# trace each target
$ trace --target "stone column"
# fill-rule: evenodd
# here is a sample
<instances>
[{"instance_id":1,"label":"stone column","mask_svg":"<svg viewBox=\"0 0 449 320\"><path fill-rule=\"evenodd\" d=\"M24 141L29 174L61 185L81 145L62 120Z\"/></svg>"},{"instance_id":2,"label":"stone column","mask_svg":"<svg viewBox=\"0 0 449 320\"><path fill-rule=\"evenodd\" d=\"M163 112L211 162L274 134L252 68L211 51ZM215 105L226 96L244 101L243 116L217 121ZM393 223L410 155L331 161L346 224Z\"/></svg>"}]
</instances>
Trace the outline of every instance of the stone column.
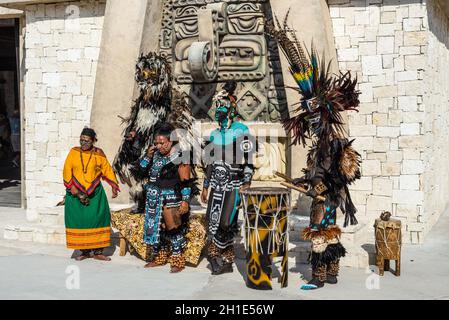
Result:
<instances>
[{"instance_id":1,"label":"stone column","mask_svg":"<svg viewBox=\"0 0 449 320\"><path fill-rule=\"evenodd\" d=\"M141 52L158 51L158 39L162 16L162 0L130 0L126 1L116 0L107 0L100 54L97 72L91 118L91 126L96 129L99 137L99 145L105 152L110 162L112 162L121 142L123 129L119 115L128 117L134 99L138 95L134 80L135 64ZM128 203L128 188L121 184L122 193L115 202Z\"/></svg>"},{"instance_id":2,"label":"stone column","mask_svg":"<svg viewBox=\"0 0 449 320\"><path fill-rule=\"evenodd\" d=\"M331 19L328 6L326 0L302 0L300 5L294 5L294 1L288 0L276 0L270 2L273 13L281 22L290 8L290 13L288 25L296 31L300 41L304 43L309 51L312 40L317 51L321 56L324 50L326 61L331 61L332 65L331 72L338 72L338 64L335 47ZM288 156L288 163L290 163L290 167L287 172L293 177L297 177L301 175L301 169L305 167L307 149L300 146L292 146ZM282 69L284 76L284 82L286 86L297 86L290 73L288 67L288 63L285 58L281 55ZM296 92L290 89L286 89L289 108L291 115L295 107L291 108L300 98ZM299 208L300 212L308 212L309 199L302 197L303 201L298 201ZM293 200L297 199L294 193Z\"/></svg>"}]
</instances>

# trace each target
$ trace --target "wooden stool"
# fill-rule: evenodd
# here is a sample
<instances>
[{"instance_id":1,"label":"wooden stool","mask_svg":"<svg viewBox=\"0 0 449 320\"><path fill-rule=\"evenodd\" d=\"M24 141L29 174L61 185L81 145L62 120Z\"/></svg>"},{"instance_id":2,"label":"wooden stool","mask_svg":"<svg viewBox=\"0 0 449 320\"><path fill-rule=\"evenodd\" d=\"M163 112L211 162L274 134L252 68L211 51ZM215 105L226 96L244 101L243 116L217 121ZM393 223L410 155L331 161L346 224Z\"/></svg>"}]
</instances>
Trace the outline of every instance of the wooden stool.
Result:
<instances>
[{"instance_id":1,"label":"wooden stool","mask_svg":"<svg viewBox=\"0 0 449 320\"><path fill-rule=\"evenodd\" d=\"M120 244L119 246L120 250L119 255L121 256L125 256L126 252L126 245L127 245L125 237L123 237L120 233Z\"/></svg>"},{"instance_id":2,"label":"wooden stool","mask_svg":"<svg viewBox=\"0 0 449 320\"><path fill-rule=\"evenodd\" d=\"M401 248L402 239L401 236L401 221L396 219L391 219L387 221L376 219L374 226L375 230L376 246L376 263L379 269L379 275L384 276L384 271L389 271L390 267L390 260L395 260L396 262L395 276L400 276Z\"/></svg>"},{"instance_id":3,"label":"wooden stool","mask_svg":"<svg viewBox=\"0 0 449 320\"><path fill-rule=\"evenodd\" d=\"M128 242L124 236L120 234L119 252L119 256L125 256L127 251L131 254L133 254L135 251L134 247L128 243Z\"/></svg>"}]
</instances>

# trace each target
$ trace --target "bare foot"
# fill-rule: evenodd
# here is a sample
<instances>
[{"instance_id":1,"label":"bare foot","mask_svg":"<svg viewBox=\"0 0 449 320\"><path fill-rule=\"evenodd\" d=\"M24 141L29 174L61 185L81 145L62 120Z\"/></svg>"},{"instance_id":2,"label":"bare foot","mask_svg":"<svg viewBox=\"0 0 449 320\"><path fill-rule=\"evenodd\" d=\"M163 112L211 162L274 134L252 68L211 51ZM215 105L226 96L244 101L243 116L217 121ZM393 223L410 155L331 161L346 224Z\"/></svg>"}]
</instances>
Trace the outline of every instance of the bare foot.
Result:
<instances>
[{"instance_id":1,"label":"bare foot","mask_svg":"<svg viewBox=\"0 0 449 320\"><path fill-rule=\"evenodd\" d=\"M98 260L107 261L111 261L111 258L108 257L104 255L100 254L101 255L94 255L94 259Z\"/></svg>"},{"instance_id":2,"label":"bare foot","mask_svg":"<svg viewBox=\"0 0 449 320\"><path fill-rule=\"evenodd\" d=\"M75 259L76 261L80 261L90 258L89 256L85 255L79 255L81 256L77 256Z\"/></svg>"},{"instance_id":3,"label":"bare foot","mask_svg":"<svg viewBox=\"0 0 449 320\"><path fill-rule=\"evenodd\" d=\"M143 267L146 268L151 268L156 267L163 266L162 264L158 264L153 261L148 263Z\"/></svg>"},{"instance_id":4,"label":"bare foot","mask_svg":"<svg viewBox=\"0 0 449 320\"><path fill-rule=\"evenodd\" d=\"M175 267L171 267L170 272L171 273L177 273L181 272L184 268Z\"/></svg>"}]
</instances>

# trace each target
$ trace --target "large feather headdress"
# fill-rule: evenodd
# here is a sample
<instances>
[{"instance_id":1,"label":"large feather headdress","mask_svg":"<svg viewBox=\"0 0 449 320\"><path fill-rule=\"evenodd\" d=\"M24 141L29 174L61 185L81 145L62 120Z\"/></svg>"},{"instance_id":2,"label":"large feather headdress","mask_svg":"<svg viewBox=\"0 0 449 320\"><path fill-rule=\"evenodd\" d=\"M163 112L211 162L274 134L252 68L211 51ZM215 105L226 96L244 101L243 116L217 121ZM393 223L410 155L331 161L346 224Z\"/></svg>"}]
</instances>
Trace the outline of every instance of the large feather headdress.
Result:
<instances>
[{"instance_id":1,"label":"large feather headdress","mask_svg":"<svg viewBox=\"0 0 449 320\"><path fill-rule=\"evenodd\" d=\"M319 139L328 141L332 136L344 135L343 122L340 112L348 110L357 110L359 103L358 97L360 93L356 88L357 79L352 80L350 72L332 75L330 71L330 63L326 64L324 57L320 60L312 42L311 53L307 52L298 40L295 32L287 26L288 11L282 25L275 17L276 26L273 21L267 28L267 33L277 41L290 66L290 71L298 86L297 90L301 95L300 106L295 111L296 115L283 121L284 129L293 135L293 143L306 143L306 138L311 138L314 133Z\"/></svg>"}]
</instances>

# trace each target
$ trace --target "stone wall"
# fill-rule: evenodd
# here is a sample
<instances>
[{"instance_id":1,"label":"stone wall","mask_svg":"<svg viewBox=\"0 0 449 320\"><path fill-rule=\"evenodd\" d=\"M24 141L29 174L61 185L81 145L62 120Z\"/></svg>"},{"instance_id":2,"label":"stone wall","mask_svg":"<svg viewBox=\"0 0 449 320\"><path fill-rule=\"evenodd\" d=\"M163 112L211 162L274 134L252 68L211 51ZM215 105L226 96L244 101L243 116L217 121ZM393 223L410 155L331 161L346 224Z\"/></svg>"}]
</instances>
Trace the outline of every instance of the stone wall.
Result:
<instances>
[{"instance_id":1,"label":"stone wall","mask_svg":"<svg viewBox=\"0 0 449 320\"><path fill-rule=\"evenodd\" d=\"M25 46L25 78L24 83L25 109L25 191L26 203L30 220L34 217L36 208L53 206L61 200L65 192L62 183L62 170L65 158L70 147L78 144L79 135L83 127L89 124L102 28L105 5L105 1L80 1L67 3L32 5L25 7L26 23Z\"/></svg>"},{"instance_id":2,"label":"stone wall","mask_svg":"<svg viewBox=\"0 0 449 320\"><path fill-rule=\"evenodd\" d=\"M360 112L349 114L349 133L352 138L356 138L355 147L363 154L362 179L351 188L361 219L370 224L385 209L403 222L404 242L419 243L423 241L423 236L431 227L443 210L447 202L447 165L442 161L448 157L448 149L443 137L448 136L447 116L440 111L448 106L447 92L447 74L440 72L447 64L448 49L440 39L444 37L447 46L447 17L437 10L435 1L407 0L329 0L339 63L342 70L350 70L357 74L362 92Z\"/></svg>"},{"instance_id":3,"label":"stone wall","mask_svg":"<svg viewBox=\"0 0 449 320\"><path fill-rule=\"evenodd\" d=\"M449 168L448 161L449 153L448 149L449 143L449 73L449 19L442 9L438 1L431 1L427 3L428 30L428 43L424 74L425 89L426 93L424 97L425 113L423 128L428 143L423 156L425 171L423 176L424 184L424 218L427 225L433 225L439 217L441 212L446 208L449 191ZM426 227L424 233L430 230Z\"/></svg>"}]
</instances>

